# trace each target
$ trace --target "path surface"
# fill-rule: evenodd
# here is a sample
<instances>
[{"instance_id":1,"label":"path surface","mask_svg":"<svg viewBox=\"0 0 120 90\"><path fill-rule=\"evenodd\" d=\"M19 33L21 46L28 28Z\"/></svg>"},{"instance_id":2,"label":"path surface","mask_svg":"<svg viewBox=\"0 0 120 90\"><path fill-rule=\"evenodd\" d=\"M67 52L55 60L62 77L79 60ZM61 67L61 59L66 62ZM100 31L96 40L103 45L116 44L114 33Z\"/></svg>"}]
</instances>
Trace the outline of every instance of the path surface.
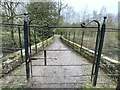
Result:
<instances>
[{"instance_id":1,"label":"path surface","mask_svg":"<svg viewBox=\"0 0 120 90\"><path fill-rule=\"evenodd\" d=\"M32 67L33 72L33 76L41 76L39 77L33 77L34 81L35 79L34 86L32 87L39 88L79 88L83 86L86 86L86 84L90 83L90 76L91 72L92 64L89 63L86 59L82 57L74 51L61 42L58 36L57 37L56 35L54 43L45 49L54 50L68 50L66 51L47 51L47 58L53 58L51 59L47 59L47 65L49 66L44 66L44 61L43 59L39 59L35 61L33 61L32 65L42 65L40 66L34 66ZM35 57L43 57L43 52L39 52ZM80 76L82 75L90 75L88 76ZM55 58L57 59L54 59ZM50 66L51 65L53 66Z\"/></svg>"}]
</instances>

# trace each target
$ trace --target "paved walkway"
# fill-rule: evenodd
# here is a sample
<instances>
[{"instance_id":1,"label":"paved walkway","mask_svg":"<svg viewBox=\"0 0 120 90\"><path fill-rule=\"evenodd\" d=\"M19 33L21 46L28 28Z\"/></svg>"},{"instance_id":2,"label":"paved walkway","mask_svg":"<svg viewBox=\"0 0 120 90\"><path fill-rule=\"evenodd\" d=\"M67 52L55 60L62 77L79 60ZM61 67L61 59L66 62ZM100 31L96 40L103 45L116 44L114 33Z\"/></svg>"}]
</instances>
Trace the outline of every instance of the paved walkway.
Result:
<instances>
[{"instance_id":1,"label":"paved walkway","mask_svg":"<svg viewBox=\"0 0 120 90\"><path fill-rule=\"evenodd\" d=\"M44 66L44 61L43 59L39 59L35 61L33 61L33 65L41 65L39 66L33 66L33 76L41 76L39 77L33 77L33 78L35 82L33 87L38 88L79 88L87 85L90 84L90 76L91 72L92 64L88 62L85 58L82 57L74 51L61 42L58 36L57 37L56 35L54 43L45 49L54 50L68 50L66 51L47 51L47 58L53 58L51 59L47 59L47 66ZM35 57L43 57L43 52L39 52ZM89 75L87 76L81 76L83 75Z\"/></svg>"}]
</instances>

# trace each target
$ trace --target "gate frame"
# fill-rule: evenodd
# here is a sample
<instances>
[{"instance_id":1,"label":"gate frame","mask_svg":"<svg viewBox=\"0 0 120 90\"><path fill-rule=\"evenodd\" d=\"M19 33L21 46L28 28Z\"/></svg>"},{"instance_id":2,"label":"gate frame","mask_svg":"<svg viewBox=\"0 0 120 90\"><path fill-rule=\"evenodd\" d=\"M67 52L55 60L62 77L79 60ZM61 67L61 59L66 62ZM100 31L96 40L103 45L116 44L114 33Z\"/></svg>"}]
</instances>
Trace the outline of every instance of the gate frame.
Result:
<instances>
[{"instance_id":1,"label":"gate frame","mask_svg":"<svg viewBox=\"0 0 120 90\"><path fill-rule=\"evenodd\" d=\"M94 54L95 60L97 55L97 61L96 59L93 63L91 75L91 80L92 82L92 78L94 73L94 64L96 64L95 70L95 76L93 82L93 86L96 86L98 74L99 66L100 63L102 50L104 38L105 30L105 21L106 17L104 17L104 19L101 30L101 37L100 34L100 25L99 21L95 20L92 20L92 21L85 25L85 23L81 24L81 26L80 27L72 26L71 27L65 26L50 26L47 24L48 25L42 26L29 26L31 25L27 26L27 14L24 14L24 40L25 50L25 54L26 68L26 77L28 82L30 77L30 72L29 61L30 63L29 57L28 42L28 34L29 32L27 28L28 28L28 26L30 31L30 27L34 27L43 28L45 27L50 28L98 28L97 33L96 39L95 52ZM96 27L87 27L88 25L92 23L93 22L94 22L98 24L98 26ZM100 37L100 41L99 43L99 39ZM44 23L46 24L46 22ZM99 45L99 49L98 47ZM98 56L97 54L98 52ZM95 62L96 60L96 63Z\"/></svg>"}]
</instances>

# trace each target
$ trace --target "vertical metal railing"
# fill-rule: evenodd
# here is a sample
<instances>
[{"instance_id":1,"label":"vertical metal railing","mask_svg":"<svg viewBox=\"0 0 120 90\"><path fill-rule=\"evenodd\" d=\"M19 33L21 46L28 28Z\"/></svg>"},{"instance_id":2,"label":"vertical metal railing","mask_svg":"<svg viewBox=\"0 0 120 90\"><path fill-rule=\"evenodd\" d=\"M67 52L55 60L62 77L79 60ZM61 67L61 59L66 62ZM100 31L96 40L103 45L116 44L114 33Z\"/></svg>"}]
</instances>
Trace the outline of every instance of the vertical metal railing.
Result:
<instances>
[{"instance_id":1,"label":"vertical metal railing","mask_svg":"<svg viewBox=\"0 0 120 90\"><path fill-rule=\"evenodd\" d=\"M28 24L29 25L28 28L29 32L28 30L29 36L29 50L30 50L29 54L31 55L31 34L30 25L32 20L30 20Z\"/></svg>"},{"instance_id":2,"label":"vertical metal railing","mask_svg":"<svg viewBox=\"0 0 120 90\"><path fill-rule=\"evenodd\" d=\"M44 50L44 31L42 29L42 46Z\"/></svg>"},{"instance_id":3,"label":"vertical metal railing","mask_svg":"<svg viewBox=\"0 0 120 90\"><path fill-rule=\"evenodd\" d=\"M84 32L83 30L82 35L81 44L80 51L82 51L83 42L84 36Z\"/></svg>"},{"instance_id":4,"label":"vertical metal railing","mask_svg":"<svg viewBox=\"0 0 120 90\"><path fill-rule=\"evenodd\" d=\"M34 39L35 49L36 55L37 53L37 47L36 36L36 30L34 30Z\"/></svg>"},{"instance_id":5,"label":"vertical metal railing","mask_svg":"<svg viewBox=\"0 0 120 90\"><path fill-rule=\"evenodd\" d=\"M100 41L100 23L99 22L94 20L98 25L97 36L96 38L96 42L94 51L95 51L94 55L94 59L92 68L91 77L91 82L92 80L92 76L93 78L95 64L97 55L98 47L98 45Z\"/></svg>"},{"instance_id":6,"label":"vertical metal railing","mask_svg":"<svg viewBox=\"0 0 120 90\"><path fill-rule=\"evenodd\" d=\"M75 41L75 31L73 37L73 42L76 42ZM73 44L73 49L74 47L74 43Z\"/></svg>"},{"instance_id":7,"label":"vertical metal railing","mask_svg":"<svg viewBox=\"0 0 120 90\"><path fill-rule=\"evenodd\" d=\"M101 34L99 46L98 50L98 54L96 63L95 72L95 76L93 82L93 86L96 86L97 80L99 69L100 62L101 58L102 49L103 45L105 32L106 26L105 22L106 18L105 16L104 19L101 29Z\"/></svg>"},{"instance_id":8,"label":"vertical metal railing","mask_svg":"<svg viewBox=\"0 0 120 90\"><path fill-rule=\"evenodd\" d=\"M69 31L68 41L68 45L69 45L70 37L71 39L70 35L71 35Z\"/></svg>"},{"instance_id":9,"label":"vertical metal railing","mask_svg":"<svg viewBox=\"0 0 120 90\"><path fill-rule=\"evenodd\" d=\"M21 36L20 31L20 27L18 27L19 40L19 45L21 53L21 58L23 63L23 56L22 47Z\"/></svg>"},{"instance_id":10,"label":"vertical metal railing","mask_svg":"<svg viewBox=\"0 0 120 90\"><path fill-rule=\"evenodd\" d=\"M44 50L44 63L45 67L47 65L46 58L47 60L46 54L46 50Z\"/></svg>"},{"instance_id":11,"label":"vertical metal railing","mask_svg":"<svg viewBox=\"0 0 120 90\"><path fill-rule=\"evenodd\" d=\"M29 58L28 45L28 34L27 21L27 14L24 14L24 41L25 51L25 55L26 69L26 77L28 82L30 77L29 68L29 62L28 58Z\"/></svg>"}]
</instances>

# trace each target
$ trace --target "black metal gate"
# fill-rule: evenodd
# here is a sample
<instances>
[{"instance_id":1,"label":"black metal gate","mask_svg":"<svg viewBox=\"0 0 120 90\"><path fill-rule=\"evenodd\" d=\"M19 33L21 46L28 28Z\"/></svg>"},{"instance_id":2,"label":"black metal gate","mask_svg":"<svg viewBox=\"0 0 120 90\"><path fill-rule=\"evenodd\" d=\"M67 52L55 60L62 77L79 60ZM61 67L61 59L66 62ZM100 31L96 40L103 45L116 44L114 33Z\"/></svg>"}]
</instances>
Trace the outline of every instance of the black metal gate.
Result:
<instances>
[{"instance_id":1,"label":"black metal gate","mask_svg":"<svg viewBox=\"0 0 120 90\"><path fill-rule=\"evenodd\" d=\"M94 50L94 60L91 73L91 80L93 84L93 86L96 86L97 82L98 75L99 69L101 58L102 49L104 40L104 38L106 27L105 21L106 17L104 17L103 23L100 29L100 23L98 21L94 20L87 24L83 23L83 24L80 25L82 26L50 26L46 23L42 26L31 26L30 24L32 20L30 20L28 24L27 20L27 16L25 13L24 20L24 25L10 24L3 24L1 25L12 26L17 26L18 28L19 38L21 54L22 59L24 59L22 55L23 55L22 52L22 47L20 35L20 27L22 27L23 25L24 31L24 40L25 54L26 70L26 77L28 82L30 78L30 75L33 75L29 73L32 73L32 69L31 70L30 72L30 63L32 68L32 66L32 60L43 59L44 61L44 66L47 66L47 59L51 59L46 57L48 56L47 55L46 52L51 51L68 51L66 50L47 50L43 48L45 47L43 43L42 43L42 47L44 47L40 50L44 52L44 57L42 58L32 58L31 36L30 32L31 30L29 29L34 28L33 32L34 34L34 38L33 36L34 40L35 50L36 55L38 51L39 51L37 47L36 30L41 28L44 29L44 28L48 29L47 31L43 30L41 31L42 35L41 33L42 42L44 41L44 36L46 33L46 39L52 36L54 36L54 32L49 32L49 29L54 28L69 28L67 29L71 28L92 29L96 29L97 32L95 45ZM70 40L70 36L71 34L69 31L68 33L66 32L62 33L64 32L60 32L58 33L62 36L60 37L64 36L67 40ZM81 47L79 49L81 52L83 48L83 44L84 30L82 33L82 39L80 44L79 44ZM95 25L94 27L90 26L88 26L92 23L97 23L97 28ZM74 31L73 37L73 41L74 41L76 33ZM73 47L75 47L74 44ZM54 59L56 59L55 57Z\"/></svg>"},{"instance_id":2,"label":"black metal gate","mask_svg":"<svg viewBox=\"0 0 120 90\"><path fill-rule=\"evenodd\" d=\"M101 54L103 45L105 30L106 26L105 25L105 21L106 17L104 17L103 25L102 26L100 31L100 25L98 21L94 20L89 23L86 25L84 24L86 23L81 24L81 26L79 27L70 26L72 27L61 26L63 27L59 26L49 26L48 24L44 26L33 26L27 26L26 16L25 14L24 25L24 39L25 43L24 41L25 49L25 53L26 69L26 76L28 81L30 77L30 70L29 63L31 60L35 60L38 58L30 58L28 46L29 45L28 42L28 35L29 37L28 32L31 30L28 31L28 27L29 27L29 29L31 28L30 27L45 28L49 28L47 29L52 28L97 28L97 32L96 43L95 47L94 51L95 49L94 58L96 59L93 64L91 76L91 80L93 80L93 86L96 86L99 69L99 66L101 58ZM87 27L88 25L92 23L93 22L94 22L98 24L98 26L96 27ZM45 65L47 65L46 60L47 59L46 56L46 50L43 49L44 53L44 58L43 58L45 62L44 61ZM82 48L82 44L81 42L81 46L80 51ZM69 35L70 37L70 32ZM36 50L37 52L37 47ZM62 33L61 34L62 36Z\"/></svg>"}]
</instances>

